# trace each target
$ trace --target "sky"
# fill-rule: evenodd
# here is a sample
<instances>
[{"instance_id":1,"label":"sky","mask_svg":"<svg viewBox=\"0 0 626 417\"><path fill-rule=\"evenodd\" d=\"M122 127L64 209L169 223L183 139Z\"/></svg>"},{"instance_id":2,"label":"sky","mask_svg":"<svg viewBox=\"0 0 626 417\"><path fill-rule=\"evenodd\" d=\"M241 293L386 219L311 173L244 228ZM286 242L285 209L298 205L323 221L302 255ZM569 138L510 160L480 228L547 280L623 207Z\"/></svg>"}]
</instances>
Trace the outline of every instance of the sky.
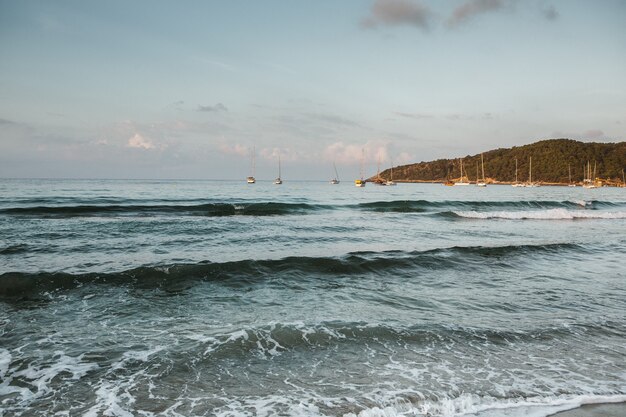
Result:
<instances>
[{"instance_id":1,"label":"sky","mask_svg":"<svg viewBox=\"0 0 626 417\"><path fill-rule=\"evenodd\" d=\"M333 162L343 179L357 178L362 163L368 176L389 166L475 154L495 148L518 146L544 139L565 137L590 142L626 141L626 0L223 0L219 1L119 0L0 0L0 178L242 179L251 174L251 154L255 155L255 177L270 180L277 176L280 155L284 180L326 180L334 176Z\"/></svg>"}]
</instances>

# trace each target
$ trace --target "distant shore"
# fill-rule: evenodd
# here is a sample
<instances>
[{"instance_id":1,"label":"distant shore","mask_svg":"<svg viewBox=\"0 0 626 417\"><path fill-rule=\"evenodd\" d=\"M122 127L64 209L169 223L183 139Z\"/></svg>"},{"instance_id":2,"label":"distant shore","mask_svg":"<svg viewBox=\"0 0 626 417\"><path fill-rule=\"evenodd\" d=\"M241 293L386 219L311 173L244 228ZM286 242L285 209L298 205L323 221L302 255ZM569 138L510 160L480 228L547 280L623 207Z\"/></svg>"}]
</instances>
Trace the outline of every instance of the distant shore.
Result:
<instances>
[{"instance_id":1,"label":"distant shore","mask_svg":"<svg viewBox=\"0 0 626 417\"><path fill-rule=\"evenodd\" d=\"M397 183L415 183L438 184L442 184L446 182L443 180L393 180ZM561 186L565 187L569 186L569 183L555 182L545 182L537 181L536 183L542 186ZM511 185L516 182L510 181L495 181L487 181L487 185ZM606 184L598 187L607 187L622 188L621 184ZM367 178L366 182L375 182L374 178ZM575 183L575 187L582 187L582 183ZM475 182L470 182L470 184L475 184ZM518 183L524 183L522 180Z\"/></svg>"}]
</instances>

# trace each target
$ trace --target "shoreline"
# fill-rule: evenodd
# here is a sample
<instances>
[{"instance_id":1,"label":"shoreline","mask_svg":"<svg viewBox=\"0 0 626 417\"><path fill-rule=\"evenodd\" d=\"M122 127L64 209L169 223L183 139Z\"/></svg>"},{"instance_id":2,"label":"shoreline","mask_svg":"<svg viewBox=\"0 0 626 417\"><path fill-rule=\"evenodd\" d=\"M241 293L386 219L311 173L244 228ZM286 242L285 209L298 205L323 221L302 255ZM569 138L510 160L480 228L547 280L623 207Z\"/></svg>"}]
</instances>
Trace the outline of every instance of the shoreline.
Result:
<instances>
[{"instance_id":1,"label":"shoreline","mask_svg":"<svg viewBox=\"0 0 626 417\"><path fill-rule=\"evenodd\" d=\"M572 409L551 414L546 417L621 417L626 416L626 402L621 402L617 403L609 403L585 404L577 408Z\"/></svg>"},{"instance_id":2,"label":"shoreline","mask_svg":"<svg viewBox=\"0 0 626 417\"><path fill-rule=\"evenodd\" d=\"M446 180L393 180L397 183L404 183L411 184L409 183L438 184L444 184ZM569 187L569 183L540 182L539 182L536 183L542 187L547 186ZM493 182L487 182L486 185L512 185L516 182L499 181L495 181ZM625 188L620 185L615 185L606 184L598 187L599 188ZM576 188L583 188L581 183L575 183ZM369 178L364 181L372 183L375 181ZM470 182L470 185L475 185L475 182Z\"/></svg>"},{"instance_id":3,"label":"shoreline","mask_svg":"<svg viewBox=\"0 0 626 417\"><path fill-rule=\"evenodd\" d=\"M446 181L439 181L417 180L394 180L394 182L399 183L405 183L409 184L413 183L420 184L444 184ZM567 183L559 183L537 182L541 186L552 186L567 187L570 185ZM515 182L487 182L487 185L513 185ZM602 188L606 187L611 188L625 188L618 185L605 185L597 188ZM576 184L576 188L582 188L582 184ZM367 179L366 182L373 183L373 180ZM475 182L470 182L470 185L475 185Z\"/></svg>"}]
</instances>

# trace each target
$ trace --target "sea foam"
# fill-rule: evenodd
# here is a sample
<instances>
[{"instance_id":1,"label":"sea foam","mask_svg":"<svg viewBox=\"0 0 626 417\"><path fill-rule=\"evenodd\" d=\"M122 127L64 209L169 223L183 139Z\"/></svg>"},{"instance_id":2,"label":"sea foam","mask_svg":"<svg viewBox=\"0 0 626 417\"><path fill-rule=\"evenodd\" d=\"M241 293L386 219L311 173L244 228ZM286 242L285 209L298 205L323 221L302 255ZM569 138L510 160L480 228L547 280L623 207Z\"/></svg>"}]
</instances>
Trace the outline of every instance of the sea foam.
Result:
<instances>
[{"instance_id":1,"label":"sea foam","mask_svg":"<svg viewBox=\"0 0 626 417\"><path fill-rule=\"evenodd\" d=\"M556 209L521 211L490 211L486 212L472 211L454 211L453 213L460 217L478 219L500 219L523 220L565 220L588 219L626 219L626 212L606 212L596 211L574 210L569 210L561 208L554 208Z\"/></svg>"}]
</instances>

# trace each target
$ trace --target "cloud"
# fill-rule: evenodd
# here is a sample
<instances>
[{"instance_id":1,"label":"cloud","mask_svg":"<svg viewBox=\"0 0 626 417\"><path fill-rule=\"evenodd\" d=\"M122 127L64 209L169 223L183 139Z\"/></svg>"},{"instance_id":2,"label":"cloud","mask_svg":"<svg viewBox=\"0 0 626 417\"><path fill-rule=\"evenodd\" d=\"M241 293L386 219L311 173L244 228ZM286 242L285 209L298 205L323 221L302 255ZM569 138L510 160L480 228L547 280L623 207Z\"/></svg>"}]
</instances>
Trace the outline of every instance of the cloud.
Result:
<instances>
[{"instance_id":1,"label":"cloud","mask_svg":"<svg viewBox=\"0 0 626 417\"><path fill-rule=\"evenodd\" d=\"M271 148L264 148L259 151L260 157L266 160L271 161L277 162L279 155L282 162L289 161L291 162L300 161L307 158L302 154L290 148L282 148L275 147Z\"/></svg>"},{"instance_id":2,"label":"cloud","mask_svg":"<svg viewBox=\"0 0 626 417\"><path fill-rule=\"evenodd\" d=\"M13 121L5 119L0 118L0 125L17 125L17 123Z\"/></svg>"},{"instance_id":3,"label":"cloud","mask_svg":"<svg viewBox=\"0 0 626 417\"><path fill-rule=\"evenodd\" d=\"M127 147L133 148L146 149L146 150L150 149L154 149L156 147L155 146L150 139L145 138L138 133L135 133L132 137L128 139Z\"/></svg>"},{"instance_id":4,"label":"cloud","mask_svg":"<svg viewBox=\"0 0 626 417\"><path fill-rule=\"evenodd\" d=\"M432 14L428 8L416 0L376 0L372 6L369 16L362 20L361 25L364 28L375 28L379 26L412 26L423 29L428 29Z\"/></svg>"},{"instance_id":5,"label":"cloud","mask_svg":"<svg viewBox=\"0 0 626 417\"><path fill-rule=\"evenodd\" d=\"M559 15L558 11L556 10L554 6L551 5L542 11L543 15L547 20L554 21L554 20L558 19Z\"/></svg>"},{"instance_id":6,"label":"cloud","mask_svg":"<svg viewBox=\"0 0 626 417\"><path fill-rule=\"evenodd\" d=\"M306 113L302 116L308 117L312 119L332 125L344 127L357 127L360 125L356 122L336 115L329 114L313 113Z\"/></svg>"},{"instance_id":7,"label":"cloud","mask_svg":"<svg viewBox=\"0 0 626 417\"><path fill-rule=\"evenodd\" d=\"M592 130L585 131L582 136L585 137L595 139L605 136L604 132L602 130L596 129L590 129Z\"/></svg>"},{"instance_id":8,"label":"cloud","mask_svg":"<svg viewBox=\"0 0 626 417\"><path fill-rule=\"evenodd\" d=\"M222 153L227 154L242 156L249 156L251 152L249 148L243 145L237 144L232 145L224 143L219 145L219 149Z\"/></svg>"},{"instance_id":9,"label":"cloud","mask_svg":"<svg viewBox=\"0 0 626 417\"><path fill-rule=\"evenodd\" d=\"M334 161L340 164L357 164L362 162L366 163L376 163L379 161L383 164L388 164L391 158L391 154L389 148L389 143L386 141L369 141L364 144L346 144L341 141L327 146L323 152L324 158L329 161Z\"/></svg>"},{"instance_id":10,"label":"cloud","mask_svg":"<svg viewBox=\"0 0 626 417\"><path fill-rule=\"evenodd\" d=\"M177 111L183 110L183 107L185 103L183 100L178 100L168 104L163 108L168 109L179 110Z\"/></svg>"},{"instance_id":11,"label":"cloud","mask_svg":"<svg viewBox=\"0 0 626 417\"><path fill-rule=\"evenodd\" d=\"M602 130L598 129L590 129L583 132L569 132L555 131L551 133L550 138L568 138L584 140L587 139L593 139L606 138L605 134Z\"/></svg>"},{"instance_id":12,"label":"cloud","mask_svg":"<svg viewBox=\"0 0 626 417\"><path fill-rule=\"evenodd\" d=\"M495 11L502 9L506 2L502 0L468 0L463 3L454 9L450 17L448 18L447 23L449 27L454 27L466 22L466 21L475 16L483 13Z\"/></svg>"},{"instance_id":13,"label":"cloud","mask_svg":"<svg viewBox=\"0 0 626 417\"><path fill-rule=\"evenodd\" d=\"M212 106L208 105L204 106L203 105L199 105L197 111L204 112L224 112L228 111L228 110L225 105L221 103L217 103L216 105Z\"/></svg>"},{"instance_id":14,"label":"cloud","mask_svg":"<svg viewBox=\"0 0 626 417\"><path fill-rule=\"evenodd\" d=\"M393 112L397 115L405 118L418 119L430 119L434 117L432 114L417 113Z\"/></svg>"}]
</instances>

